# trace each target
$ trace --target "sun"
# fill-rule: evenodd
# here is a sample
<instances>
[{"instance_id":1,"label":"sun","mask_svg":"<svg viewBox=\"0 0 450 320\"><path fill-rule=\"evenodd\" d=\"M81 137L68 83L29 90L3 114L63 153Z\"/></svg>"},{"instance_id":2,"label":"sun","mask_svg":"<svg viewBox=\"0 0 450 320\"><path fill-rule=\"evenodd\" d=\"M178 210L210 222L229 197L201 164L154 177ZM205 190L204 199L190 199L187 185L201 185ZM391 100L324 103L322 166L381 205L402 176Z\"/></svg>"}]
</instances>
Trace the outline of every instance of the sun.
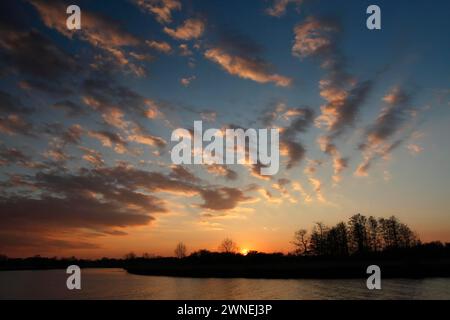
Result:
<instances>
[{"instance_id":1,"label":"sun","mask_svg":"<svg viewBox=\"0 0 450 320\"><path fill-rule=\"evenodd\" d=\"M244 248L240 250L240 253L245 256L249 253L250 250L245 248Z\"/></svg>"}]
</instances>

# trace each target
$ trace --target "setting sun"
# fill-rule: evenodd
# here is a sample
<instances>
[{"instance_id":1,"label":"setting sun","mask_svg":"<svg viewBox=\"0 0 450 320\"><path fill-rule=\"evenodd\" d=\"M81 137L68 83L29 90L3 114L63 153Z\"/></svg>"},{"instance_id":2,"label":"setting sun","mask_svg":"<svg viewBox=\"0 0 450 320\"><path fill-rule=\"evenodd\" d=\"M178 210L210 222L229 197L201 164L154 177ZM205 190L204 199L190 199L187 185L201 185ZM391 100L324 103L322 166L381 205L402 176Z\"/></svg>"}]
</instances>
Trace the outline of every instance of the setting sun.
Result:
<instances>
[{"instance_id":1,"label":"setting sun","mask_svg":"<svg viewBox=\"0 0 450 320\"><path fill-rule=\"evenodd\" d=\"M249 253L250 250L245 248L243 249L242 250L241 248L240 253L245 256Z\"/></svg>"}]
</instances>

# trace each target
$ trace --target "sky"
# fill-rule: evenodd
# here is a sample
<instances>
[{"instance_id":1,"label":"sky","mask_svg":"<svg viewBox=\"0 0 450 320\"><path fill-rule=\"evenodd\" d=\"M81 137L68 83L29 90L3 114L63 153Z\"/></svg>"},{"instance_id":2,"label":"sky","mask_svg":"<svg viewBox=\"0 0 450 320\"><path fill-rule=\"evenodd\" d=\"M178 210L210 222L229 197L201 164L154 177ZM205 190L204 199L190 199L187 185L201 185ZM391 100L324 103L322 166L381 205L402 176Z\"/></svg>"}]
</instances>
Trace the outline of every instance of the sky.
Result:
<instances>
[{"instance_id":1,"label":"sky","mask_svg":"<svg viewBox=\"0 0 450 320\"><path fill-rule=\"evenodd\" d=\"M0 3L0 253L10 256L120 257L129 252L170 256L179 240L185 243L189 252L201 249L216 250L224 237L232 238L242 250L289 253L293 248L290 242L296 229L310 229L316 221L332 225L358 213L380 217L396 216L415 230L423 241L450 241L450 126L450 41L449 1L432 1L209 0L161 0L85 1L7 0ZM274 176L261 176L260 165L174 165L171 160L171 133L178 128L190 129L201 119L205 128L278 128L280 132L280 170ZM66 8L70 3L81 7L81 30L68 30ZM373 3L381 8L381 30L368 30L366 8Z\"/></svg>"}]
</instances>

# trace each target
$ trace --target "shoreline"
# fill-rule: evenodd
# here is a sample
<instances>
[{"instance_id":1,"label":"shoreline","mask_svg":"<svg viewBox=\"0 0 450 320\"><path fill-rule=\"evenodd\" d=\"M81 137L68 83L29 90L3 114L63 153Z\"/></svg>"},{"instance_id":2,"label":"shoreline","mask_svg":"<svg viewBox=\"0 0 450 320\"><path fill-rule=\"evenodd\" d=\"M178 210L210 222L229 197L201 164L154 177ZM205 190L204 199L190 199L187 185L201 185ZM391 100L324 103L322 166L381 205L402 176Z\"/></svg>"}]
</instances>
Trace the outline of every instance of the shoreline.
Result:
<instances>
[{"instance_id":1,"label":"shoreline","mask_svg":"<svg viewBox=\"0 0 450 320\"><path fill-rule=\"evenodd\" d=\"M343 258L323 257L273 256L264 255L255 257L235 255L217 255L208 257L187 257L182 259L172 258L154 258L150 259L138 258L127 260L76 260L30 259L12 259L0 263L0 271L43 270L65 269L71 265L77 265L82 269L91 268L96 269L103 268L107 269L116 268L122 269L128 273L138 275L179 277L200 278L238 278L261 279L346 279L357 278L366 279L371 275L366 272L370 265L380 266L382 278L407 278L416 279L438 277L450 277L450 258L446 257L425 258L397 257L347 257Z\"/></svg>"},{"instance_id":2,"label":"shoreline","mask_svg":"<svg viewBox=\"0 0 450 320\"><path fill-rule=\"evenodd\" d=\"M343 261L339 262L335 261L330 261L294 263L286 263L277 265L260 263L248 264L241 265L237 264L162 264L126 266L124 268L128 273L137 275L182 277L199 278L239 278L262 279L354 279L360 278L365 279L371 275L366 272L368 265L378 265L381 269L381 274L382 278L405 278L414 279L444 277L450 277L450 260L443 261L412 262L404 261Z\"/></svg>"}]
</instances>

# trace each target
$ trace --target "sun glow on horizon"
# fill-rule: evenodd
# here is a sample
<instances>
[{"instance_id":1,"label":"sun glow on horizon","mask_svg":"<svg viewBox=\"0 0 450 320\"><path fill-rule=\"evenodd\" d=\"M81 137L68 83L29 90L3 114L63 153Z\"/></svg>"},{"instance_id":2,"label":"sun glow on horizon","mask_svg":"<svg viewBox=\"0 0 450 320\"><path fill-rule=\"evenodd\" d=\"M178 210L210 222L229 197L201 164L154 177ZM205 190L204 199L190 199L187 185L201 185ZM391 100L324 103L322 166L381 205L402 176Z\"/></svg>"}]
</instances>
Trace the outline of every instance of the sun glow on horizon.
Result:
<instances>
[{"instance_id":1,"label":"sun glow on horizon","mask_svg":"<svg viewBox=\"0 0 450 320\"><path fill-rule=\"evenodd\" d=\"M249 253L250 250L246 248L244 248L240 250L240 253L245 256Z\"/></svg>"}]
</instances>

